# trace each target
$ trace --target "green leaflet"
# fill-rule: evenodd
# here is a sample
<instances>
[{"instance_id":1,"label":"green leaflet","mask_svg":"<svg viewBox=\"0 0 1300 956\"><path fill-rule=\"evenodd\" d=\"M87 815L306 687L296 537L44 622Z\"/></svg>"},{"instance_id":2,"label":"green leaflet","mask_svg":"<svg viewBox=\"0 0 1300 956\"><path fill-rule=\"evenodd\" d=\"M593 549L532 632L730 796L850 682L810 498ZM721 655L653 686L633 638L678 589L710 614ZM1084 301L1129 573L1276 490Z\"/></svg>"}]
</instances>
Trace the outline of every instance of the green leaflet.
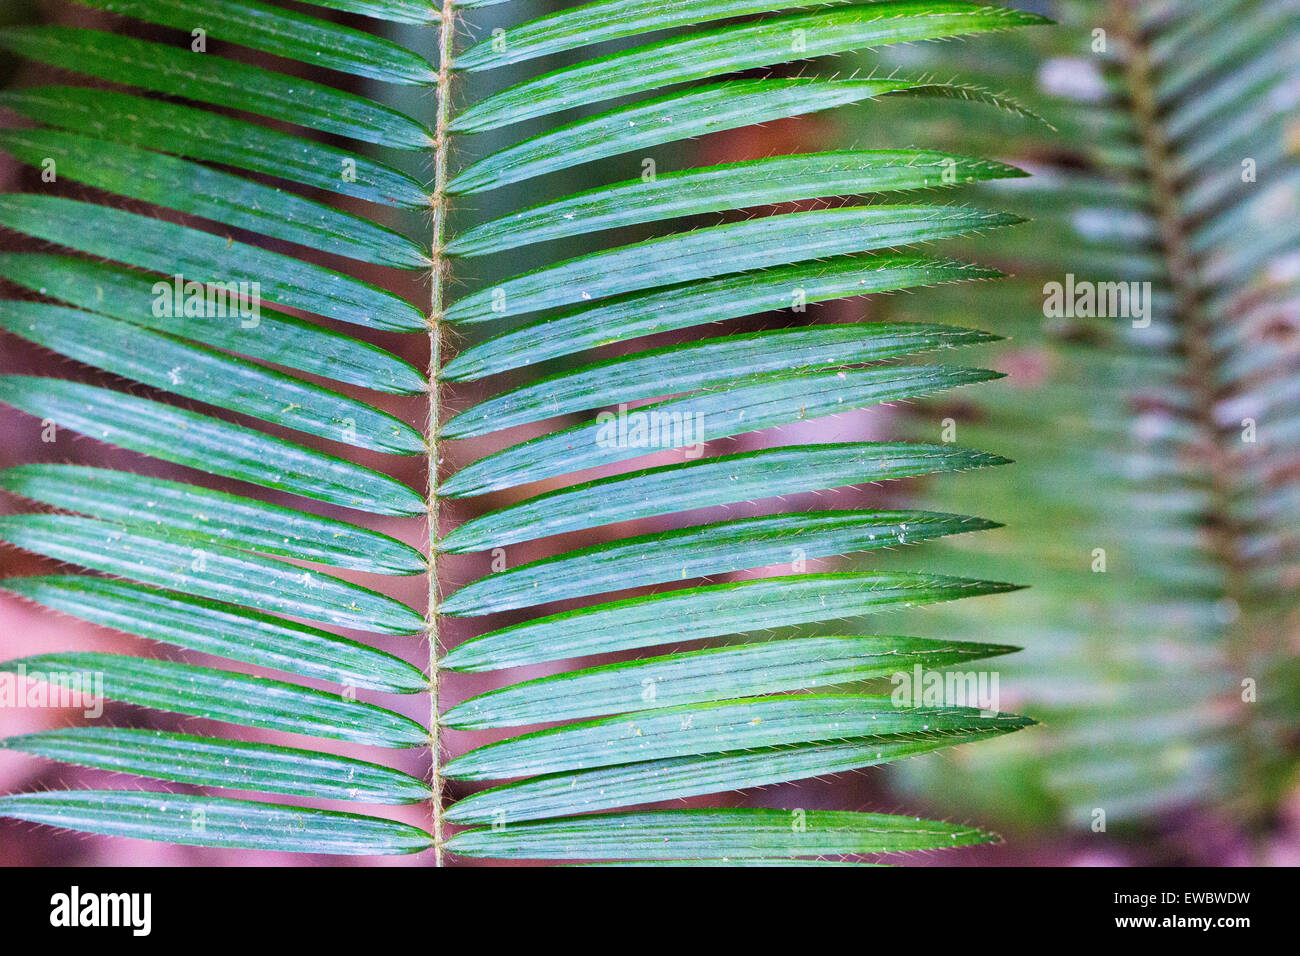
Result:
<instances>
[{"instance_id":1,"label":"green leaflet","mask_svg":"<svg viewBox=\"0 0 1300 956\"><path fill-rule=\"evenodd\" d=\"M428 389L424 376L410 364L373 345L263 307L255 323L250 320L198 320L200 309L195 294L182 294L182 310L155 309L160 289L152 276L73 257L33 253L0 253L0 276L31 290L105 315L271 363L384 392L403 394L419 393ZM184 303L194 304L187 316ZM172 303L177 302L172 280Z\"/></svg>"},{"instance_id":2,"label":"green leaflet","mask_svg":"<svg viewBox=\"0 0 1300 956\"><path fill-rule=\"evenodd\" d=\"M53 130L0 130L0 148L34 167L52 160L60 176L121 195L329 253L373 263L409 269L427 265L427 256L414 242L393 231L287 192L151 151Z\"/></svg>"},{"instance_id":3,"label":"green leaflet","mask_svg":"<svg viewBox=\"0 0 1300 956\"><path fill-rule=\"evenodd\" d=\"M536 618L496 630L461 643L442 658L441 666L452 671L480 671L747 632L851 617L902 607L916 606L1018 590L1016 585L910 572L807 574L704 586L606 603Z\"/></svg>"},{"instance_id":4,"label":"green leaflet","mask_svg":"<svg viewBox=\"0 0 1300 956\"><path fill-rule=\"evenodd\" d=\"M456 802L447 812L447 820L460 824L512 823L763 786L868 767L1012 732L1027 724L1009 722L993 727L946 730L942 736L928 737L923 735L877 736L846 741L821 741L727 753L713 753L663 759L544 776L481 791Z\"/></svg>"},{"instance_id":5,"label":"green leaflet","mask_svg":"<svg viewBox=\"0 0 1300 956\"><path fill-rule=\"evenodd\" d=\"M590 595L792 562L795 558L819 558L890 547L945 536L995 528L998 524L970 517L919 512L846 511L842 512L801 512L744 519L627 538L539 560L487 576L452 593L440 603L441 612L453 615L480 615Z\"/></svg>"},{"instance_id":6,"label":"green leaflet","mask_svg":"<svg viewBox=\"0 0 1300 956\"><path fill-rule=\"evenodd\" d=\"M191 32L199 24L210 39L225 41L295 60L385 82L415 84L432 83L437 72L419 56L385 39L284 8L245 0L75 0L84 5Z\"/></svg>"},{"instance_id":7,"label":"green leaflet","mask_svg":"<svg viewBox=\"0 0 1300 956\"><path fill-rule=\"evenodd\" d=\"M718 810L701 809L615 814L471 830L456 834L448 842L448 849L462 856L519 859L621 859L644 860L733 857L809 857L935 849L993 842L997 837L970 827L900 816L842 811L804 811L802 829L791 825L794 813L777 809L754 808Z\"/></svg>"},{"instance_id":8,"label":"green leaflet","mask_svg":"<svg viewBox=\"0 0 1300 956\"><path fill-rule=\"evenodd\" d=\"M792 306L928 284L998 277L999 272L954 261L885 254L868 256L841 257L732 275L657 291L627 295L552 317L546 317L502 333L464 351L448 362L443 374L449 381L468 380L648 334L694 327L715 321Z\"/></svg>"},{"instance_id":9,"label":"green leaflet","mask_svg":"<svg viewBox=\"0 0 1300 956\"><path fill-rule=\"evenodd\" d=\"M863 80L827 81L810 79L774 79L721 83L618 108L588 119L580 120L499 151L464 170L447 185L452 194L472 193L499 187L602 158L699 135L827 109L910 88L917 85L903 81Z\"/></svg>"},{"instance_id":10,"label":"green leaflet","mask_svg":"<svg viewBox=\"0 0 1300 956\"><path fill-rule=\"evenodd\" d=\"M893 367L772 374L745 379L725 391L709 392L600 415L593 423L567 428L486 456L463 468L441 486L448 497L471 496L525 484L568 473L620 462L659 450L699 446L713 440L881 403L1000 378L1002 374L984 370L942 366Z\"/></svg>"},{"instance_id":11,"label":"green leaflet","mask_svg":"<svg viewBox=\"0 0 1300 956\"><path fill-rule=\"evenodd\" d=\"M376 764L350 758L271 745L144 730L80 727L0 739L0 749L18 750L58 761L182 783L384 804L411 803L429 798L427 786L403 773Z\"/></svg>"},{"instance_id":12,"label":"green leaflet","mask_svg":"<svg viewBox=\"0 0 1300 956\"><path fill-rule=\"evenodd\" d=\"M805 260L914 244L1022 222L1021 218L960 207L913 206L864 206L786 214L690 231L583 256L519 276L462 298L444 312L447 321L472 322L536 311L666 285Z\"/></svg>"},{"instance_id":13,"label":"green leaflet","mask_svg":"<svg viewBox=\"0 0 1300 956\"><path fill-rule=\"evenodd\" d=\"M409 176L365 156L230 117L174 103L145 99L114 91L65 86L0 91L0 104L33 120L103 140L118 142L253 171L386 205L422 206L428 202L427 190Z\"/></svg>"},{"instance_id":14,"label":"green leaflet","mask_svg":"<svg viewBox=\"0 0 1300 956\"><path fill-rule=\"evenodd\" d=\"M230 605L106 578L63 574L0 579L0 589L89 622L185 648L345 685L396 693L426 691L429 681L417 667L371 647L309 626Z\"/></svg>"},{"instance_id":15,"label":"green leaflet","mask_svg":"<svg viewBox=\"0 0 1300 956\"><path fill-rule=\"evenodd\" d=\"M724 385L751 375L814 367L842 367L887 359L911 353L994 341L988 334L974 330L916 324L865 323L782 329L685 343L599 363L537 381L486 400L443 423L440 434L444 439L469 437L607 404L612 396L626 402Z\"/></svg>"},{"instance_id":16,"label":"green leaflet","mask_svg":"<svg viewBox=\"0 0 1300 956\"><path fill-rule=\"evenodd\" d=\"M575 485L520 502L464 522L439 540L441 551L466 552L501 547L538 537L702 507L925 474L950 472L1010 463L1001 457L949 446L879 443L832 443L820 445L783 447L665 466Z\"/></svg>"},{"instance_id":17,"label":"green leaflet","mask_svg":"<svg viewBox=\"0 0 1300 956\"><path fill-rule=\"evenodd\" d=\"M946 37L1048 22L1042 17L1013 10L934 0L872 3L722 27L714 30L672 38L559 69L510 88L462 111L451 124L453 132L476 133L593 103L657 89L679 83L881 45Z\"/></svg>"},{"instance_id":18,"label":"green leaflet","mask_svg":"<svg viewBox=\"0 0 1300 956\"><path fill-rule=\"evenodd\" d=\"M584 867L619 868L686 868L697 867L720 868L802 868L807 867L849 869L870 869L888 865L844 860L812 859L742 858L699 858L678 860L616 860L575 864Z\"/></svg>"},{"instance_id":19,"label":"green leaflet","mask_svg":"<svg viewBox=\"0 0 1300 956\"><path fill-rule=\"evenodd\" d=\"M365 404L291 376L130 324L88 312L32 302L0 300L0 328L90 365L157 388L345 444L396 454L424 453L426 447L422 434L400 420Z\"/></svg>"},{"instance_id":20,"label":"green leaflet","mask_svg":"<svg viewBox=\"0 0 1300 956\"><path fill-rule=\"evenodd\" d=\"M911 671L915 665L928 669L1010 653L1017 648L917 638L835 636L791 639L686 652L556 674L492 690L453 706L443 713L444 725L463 730L541 723L849 683Z\"/></svg>"},{"instance_id":21,"label":"green leaflet","mask_svg":"<svg viewBox=\"0 0 1300 956\"><path fill-rule=\"evenodd\" d=\"M417 828L394 821L348 813L182 794L120 791L56 791L0 796L0 814L20 820L114 836L159 840L186 845L354 855L403 854L428 850L433 838Z\"/></svg>"},{"instance_id":22,"label":"green leaflet","mask_svg":"<svg viewBox=\"0 0 1300 956\"><path fill-rule=\"evenodd\" d=\"M431 146L431 133L420 124L398 112L367 99L306 80L208 54L109 33L58 26L10 27L0 30L0 45L22 56L54 66L161 93L227 107L374 144L407 149L421 149Z\"/></svg>"},{"instance_id":23,"label":"green leaflet","mask_svg":"<svg viewBox=\"0 0 1300 956\"><path fill-rule=\"evenodd\" d=\"M558 11L506 30L495 48L490 38L456 56L455 67L464 70L489 69L618 38L722 19L794 8L825 5L836 0L665 0L652 9L637 0L598 0L576 7ZM460 8L487 5L481 0L457 3Z\"/></svg>"},{"instance_id":24,"label":"green leaflet","mask_svg":"<svg viewBox=\"0 0 1300 956\"><path fill-rule=\"evenodd\" d=\"M247 481L329 502L381 514L417 514L424 511L423 499L409 488L379 473L248 428L107 389L43 377L9 375L0 377L0 401L66 428L118 446L210 473ZM186 436L182 444L174 440L178 431Z\"/></svg>"},{"instance_id":25,"label":"green leaflet","mask_svg":"<svg viewBox=\"0 0 1300 956\"><path fill-rule=\"evenodd\" d=\"M426 0L302 0L307 4L337 10L360 14L377 19L416 24L425 24L440 19L437 7ZM459 3L458 6L469 6L469 3Z\"/></svg>"},{"instance_id":26,"label":"green leaflet","mask_svg":"<svg viewBox=\"0 0 1300 956\"><path fill-rule=\"evenodd\" d=\"M252 311L260 297L283 306L302 309L342 321L396 331L415 331L425 328L423 316L410 304L375 286L295 258L205 232L117 210L58 197L9 194L0 196L0 225L89 254L226 290L221 302L241 302L239 308L228 305L221 309L227 319L255 325L259 318Z\"/></svg>"},{"instance_id":27,"label":"green leaflet","mask_svg":"<svg viewBox=\"0 0 1300 956\"><path fill-rule=\"evenodd\" d=\"M421 574L428 565L421 554L403 543L375 531L331 519L201 487L114 470L63 465L25 465L0 471L0 488L52 506L125 525L185 533L213 543L374 573L393 574Z\"/></svg>"},{"instance_id":28,"label":"green leaflet","mask_svg":"<svg viewBox=\"0 0 1300 956\"><path fill-rule=\"evenodd\" d=\"M812 741L912 733L940 734L983 726L1024 726L1024 718L997 715L983 716L978 709L965 707L911 708L897 706L890 698L853 694L825 695L799 694L683 705L576 723L484 745L444 764L444 774L451 779L476 780L528 776L706 753L717 753Z\"/></svg>"},{"instance_id":29,"label":"green leaflet","mask_svg":"<svg viewBox=\"0 0 1300 956\"><path fill-rule=\"evenodd\" d=\"M913 189L1026 175L1004 164L926 151L874 151L845 151L786 156L665 173L648 182L633 180L580 193L503 217L462 232L445 246L447 254L472 257L585 233L677 217L814 198Z\"/></svg>"},{"instance_id":30,"label":"green leaflet","mask_svg":"<svg viewBox=\"0 0 1300 956\"><path fill-rule=\"evenodd\" d=\"M72 706L88 710L96 703L91 694L142 706L237 724L387 747L419 746L427 741L427 732L411 719L371 704L278 681L192 665L103 653L44 654L0 663L0 673L18 674L47 686L51 694L67 693L67 688L82 690Z\"/></svg>"},{"instance_id":31,"label":"green leaflet","mask_svg":"<svg viewBox=\"0 0 1300 956\"><path fill-rule=\"evenodd\" d=\"M259 610L365 630L402 634L420 631L424 620L415 611L380 593L313 570L238 551L191 536L121 526L102 521L70 515L25 514L0 516L0 539L24 549L125 578Z\"/></svg>"}]
</instances>

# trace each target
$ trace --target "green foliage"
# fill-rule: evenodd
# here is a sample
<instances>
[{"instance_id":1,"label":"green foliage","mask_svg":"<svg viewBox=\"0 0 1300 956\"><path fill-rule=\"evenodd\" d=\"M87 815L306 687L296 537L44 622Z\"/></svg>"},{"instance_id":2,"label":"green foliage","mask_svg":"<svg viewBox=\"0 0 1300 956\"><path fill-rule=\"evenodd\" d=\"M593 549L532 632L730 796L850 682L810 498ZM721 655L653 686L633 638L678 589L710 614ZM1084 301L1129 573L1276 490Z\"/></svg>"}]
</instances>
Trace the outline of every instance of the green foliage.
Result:
<instances>
[{"instance_id":1,"label":"green foliage","mask_svg":"<svg viewBox=\"0 0 1300 956\"><path fill-rule=\"evenodd\" d=\"M1044 719L1045 731L997 744L951 788L954 763L909 765L912 783L934 795L939 781L1007 825L1066 822L1077 832L1141 822L1179 825L1199 806L1234 822L1244 834L1263 834L1296 778L1295 590L1300 552L1297 471L1297 197L1300 193L1295 121L1300 15L1286 0L1141 4L1061 0L1048 8L1062 28L1011 35L964 47L962 70L1021 99L1059 128L1059 136L1023 124L898 115L889 136L952 142L1026 164L1036 175L982 195L1035 220L1013 236L991 236L980 251L1019 278L990 290L979 304L1009 341L991 346L985 362L1013 373L1007 388L983 392L964 407L937 403L912 425L912 437L932 438L951 416L960 442L992 440L1035 478L1030 482L993 475L976 490L941 481L924 498L1016 516L977 553L945 554L936 567L1032 582L1024 600L930 619L938 634L1026 636L1027 651L1008 661L1003 677L1018 690L1017 705ZM1070 273L1076 283L1151 282L1150 324L1140 315L1042 315L1050 283L1065 284ZM883 305L885 318L968 321L968 298L935 290ZM910 69L950 65L918 48L898 62Z\"/></svg>"},{"instance_id":2,"label":"green foliage","mask_svg":"<svg viewBox=\"0 0 1300 956\"><path fill-rule=\"evenodd\" d=\"M782 496L1008 463L997 455L932 444L847 441L778 445L697 459L682 449L999 378L988 370L894 361L992 339L960 324L825 324L648 340L795 305L996 276L994 270L898 248L1015 225L1019 217L909 197L857 204L826 202L1022 176L1013 166L930 150L846 150L725 163L595 187L538 202L536 177L693 138L898 95L919 109L937 96L1025 112L1000 96L917 77L784 76L799 61L871 47L1044 24L1040 16L946 0L834 6L747 0L599 1L520 25L455 56L459 11L414 1L322 0L314 6L395 22L445 53L441 68L372 30L249 0L78 0L191 36L169 41L61 25L1 29L0 45L31 60L127 88L42 86L0 93L0 104L38 125L0 132L0 149L112 199L97 203L43 189L0 197L0 225L58 249L0 255L0 273L25 295L0 303L0 328L133 385L131 389L26 374L0 376L0 401L65 430L237 484L232 491L105 468L36 463L0 471L0 488L55 511L0 517L0 540L94 573L8 578L5 591L89 622L256 668L254 673L135 655L67 652L8 661L0 670L66 683L80 676L121 702L217 722L213 736L84 726L11 737L2 746L47 758L197 788L191 793L79 790L0 795L0 815L91 832L209 846L309 852L644 862L789 862L985 843L992 835L969 827L861 812L708 809L588 814L861 768L1023 729L1031 720L962 706L900 706L863 682L1007 654L1010 646L901 637L756 634L1015 590L1013 584L911 570L713 577L998 527L987 518L917 510L798 510ZM598 528L597 541L486 575L444 596L443 559ZM561 665L547 677L504 678L495 689L448 707L439 695L460 674L645 649L655 656ZM432 803L430 829L364 814L212 796L214 788L378 805ZM434 93L438 114L430 125L351 90L353 77ZM648 445L614 435L595 411L649 399L635 414L661 416L678 430ZM461 78L517 63L539 72L456 113L449 92ZM460 231L447 228L448 199L519 184L496 217ZM298 312L370 332L430 336L429 377L380 346ZM451 172L452 143L540 118L515 142ZM448 275L483 275L479 259L518 250L548 257L534 269L487 258L500 278L450 301ZM429 643L429 672L326 627ZM760 516L674 519L674 530L614 525L766 499ZM428 520L429 558L365 523L419 515ZM446 761L444 732L556 725L501 737ZM620 51L541 74L542 57L620 39ZM446 415L448 385L501 376L477 405ZM444 650L445 622L504 613L476 637ZM385 764L405 747L433 756L428 785ZM428 581L427 613L388 596L395 576ZM432 211L432 231L410 239L389 223L407 207ZM411 456L432 464L427 495L390 476ZM418 431L380 400L424 399L431 428ZM430 315L390 290L413 278L433 283ZM263 54L330 73L337 85L262 66ZM305 737L369 747L367 760L302 747ZM443 501L475 498L480 515L447 529ZM694 227L688 217L766 208L774 213ZM574 363L552 361L625 341L638 350ZM294 735L294 746L240 740L244 727ZM405 716L415 694L432 698L431 727ZM446 804L446 781L497 784ZM629 244L610 231L684 221ZM478 447L478 459L444 476L438 465ZM545 244L595 234L576 256ZM404 171L432 158L432 187ZM205 49L206 41L244 48L238 60ZM501 433L550 421L530 439ZM475 339L447 362L452 335Z\"/></svg>"}]
</instances>

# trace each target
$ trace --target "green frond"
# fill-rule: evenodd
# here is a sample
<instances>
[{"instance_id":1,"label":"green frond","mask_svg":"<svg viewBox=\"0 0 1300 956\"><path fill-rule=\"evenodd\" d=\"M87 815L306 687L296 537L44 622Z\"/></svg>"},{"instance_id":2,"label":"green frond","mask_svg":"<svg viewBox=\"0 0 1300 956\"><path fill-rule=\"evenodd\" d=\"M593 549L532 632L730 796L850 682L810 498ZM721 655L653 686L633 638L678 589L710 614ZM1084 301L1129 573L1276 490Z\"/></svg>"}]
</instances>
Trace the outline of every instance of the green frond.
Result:
<instances>
[{"instance_id":1,"label":"green frond","mask_svg":"<svg viewBox=\"0 0 1300 956\"><path fill-rule=\"evenodd\" d=\"M1001 455L923 442L811 441L798 430L831 416L995 380L1000 372L915 358L996 341L971 323L790 322L756 332L714 325L771 311L1001 275L996 269L906 248L1013 227L1021 217L937 197L963 184L1023 179L1020 168L948 149L846 148L718 162L631 179L618 163L699 137L832 110L952 99L1023 117L1028 111L1004 95L873 66L845 76L821 68L824 56L1045 24L1039 15L949 0L835 4L743 0L597 1L514 26L457 53L461 14L491 1L325 0L292 7L254 0L75 0L123 19L0 29L0 46L53 72L91 78L0 91L16 123L0 132L0 150L48 176L0 199L0 225L25 239L0 257L0 329L76 364L60 375L0 374L0 401L39 421L117 448L112 467L61 460L0 470L0 487L36 510L0 516L0 541L85 573L32 574L0 580L4 594L163 645L159 653L54 652L0 663L50 694L88 695L200 720L201 733L86 725L9 736L0 747L68 764L129 774L186 792L79 789L0 795L0 815L69 829L201 846L334 854L663 863L797 863L990 842L985 831L909 816L818 810L636 810L647 804L854 770L1012 733L1034 721L954 701L914 707L880 695L873 681L1011 654L1007 644L827 632L842 620L1017 590L1018 583L916 570L803 569L802 563L998 528L999 508L805 508L785 496L1008 464ZM447 569L456 557L534 542L527 559L482 576ZM545 675L502 673L489 690L454 703L457 676L554 662ZM429 804L427 827L389 820L385 807ZM432 761L427 783L394 765L409 750ZM310 799L303 807L218 795L225 790ZM428 607L395 598L411 575L429 590ZM470 750L444 753L451 730L475 733ZM483 625L448 648L447 621ZM759 513L690 514L760 500ZM370 17L362 27L331 22L330 10ZM427 377L406 359L430 343ZM630 439L627 416L660 423ZM566 55L611 40L616 52ZM410 299L431 284L431 307ZM343 800L358 814L314 805ZM409 477L429 467L427 492Z\"/></svg>"}]
</instances>

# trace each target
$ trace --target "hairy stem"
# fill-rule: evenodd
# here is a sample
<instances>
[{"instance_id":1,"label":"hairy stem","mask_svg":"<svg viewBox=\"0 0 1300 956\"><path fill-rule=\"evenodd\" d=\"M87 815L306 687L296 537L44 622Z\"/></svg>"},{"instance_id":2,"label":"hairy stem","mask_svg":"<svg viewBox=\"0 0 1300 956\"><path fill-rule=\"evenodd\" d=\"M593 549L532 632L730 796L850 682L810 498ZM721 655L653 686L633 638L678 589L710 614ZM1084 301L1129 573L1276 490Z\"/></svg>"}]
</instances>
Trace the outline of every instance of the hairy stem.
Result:
<instances>
[{"instance_id":1,"label":"hairy stem","mask_svg":"<svg viewBox=\"0 0 1300 956\"><path fill-rule=\"evenodd\" d=\"M429 542L428 597L426 620L429 661L430 710L431 792L435 865L440 867L444 861L442 749L439 696L441 684L438 608L439 600L439 489L440 429L442 388L441 373L445 292L449 269L448 259L443 250L446 229L451 69L455 27L454 0L443 0L439 25L434 154L434 185L432 197L431 292L429 324L430 355L429 368L427 521Z\"/></svg>"},{"instance_id":2,"label":"hairy stem","mask_svg":"<svg viewBox=\"0 0 1300 956\"><path fill-rule=\"evenodd\" d=\"M1209 473L1209 503L1207 516L1212 551L1224 573L1224 597L1237 608L1245 607L1245 579L1239 531L1232 513L1234 479L1232 458L1223 445L1216 415L1218 366L1212 343L1213 324L1202 307L1196 260L1188 241L1187 224L1178 201L1178 184L1174 177L1167 136L1161 121L1149 53L1137 14L1138 0L1117 0L1118 21L1130 46L1126 78L1141 136L1161 234L1161 241L1178 311L1180 336L1187 361L1187 379L1194 398L1194 423L1199 433ZM1255 704L1245 704L1240 715L1245 778L1258 780L1262 769L1262 757L1255 743ZM1228 640L1229 663L1240 677L1251 675L1255 655L1246 628L1238 624ZM1246 834L1255 842L1261 837L1265 808L1253 799L1245 814Z\"/></svg>"}]
</instances>

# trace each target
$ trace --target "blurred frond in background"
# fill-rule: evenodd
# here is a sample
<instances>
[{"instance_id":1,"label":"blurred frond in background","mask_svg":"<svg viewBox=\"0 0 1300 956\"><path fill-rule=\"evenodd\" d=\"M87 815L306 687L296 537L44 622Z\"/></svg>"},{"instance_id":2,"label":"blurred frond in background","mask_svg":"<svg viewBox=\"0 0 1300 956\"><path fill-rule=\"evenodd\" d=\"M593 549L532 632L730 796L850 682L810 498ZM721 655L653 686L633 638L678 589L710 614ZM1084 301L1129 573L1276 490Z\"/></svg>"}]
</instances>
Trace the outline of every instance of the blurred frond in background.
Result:
<instances>
[{"instance_id":1,"label":"blurred frond in background","mask_svg":"<svg viewBox=\"0 0 1300 956\"><path fill-rule=\"evenodd\" d=\"M993 441L1021 467L975 486L940 481L926 489L950 506L1006 516L1008 525L972 550L947 546L948 571L978 566L983 573L1034 584L1019 600L927 615L934 632L970 638L994 633L1026 644L1002 671L1003 699L1044 719L1044 729L991 745L948 792L949 807L976 808L1010 827L1066 823L1074 832L1176 830L1199 818L1267 860L1267 837L1295 781L1300 627L1295 591L1300 579L1300 308L1299 287L1300 7L1290 0L1131 2L1127 0L1061 0L1018 4L1061 21L1058 30L1001 35L945 52L942 67L1009 94L1047 118L1057 129L951 108L945 117L890 116L890 140L923 143L937 137L965 152L998 157L1034 171L1033 178L988 185L1000 203L1036 221L980 245L984 260L1017 275L974 300L957 288L889 298L878 318L974 324L1010 337L989 349L988 365L1011 374L1011 387L926 407L910 421L915 437L979 447ZM930 759L910 763L908 781L933 786L955 766ZM890 53L901 68L941 68L932 49L914 47ZM1180 840L1169 862L1192 859L1194 841ZM1151 298L1122 302L1150 282ZM1092 316L1085 295L1100 291Z\"/></svg>"}]
</instances>

